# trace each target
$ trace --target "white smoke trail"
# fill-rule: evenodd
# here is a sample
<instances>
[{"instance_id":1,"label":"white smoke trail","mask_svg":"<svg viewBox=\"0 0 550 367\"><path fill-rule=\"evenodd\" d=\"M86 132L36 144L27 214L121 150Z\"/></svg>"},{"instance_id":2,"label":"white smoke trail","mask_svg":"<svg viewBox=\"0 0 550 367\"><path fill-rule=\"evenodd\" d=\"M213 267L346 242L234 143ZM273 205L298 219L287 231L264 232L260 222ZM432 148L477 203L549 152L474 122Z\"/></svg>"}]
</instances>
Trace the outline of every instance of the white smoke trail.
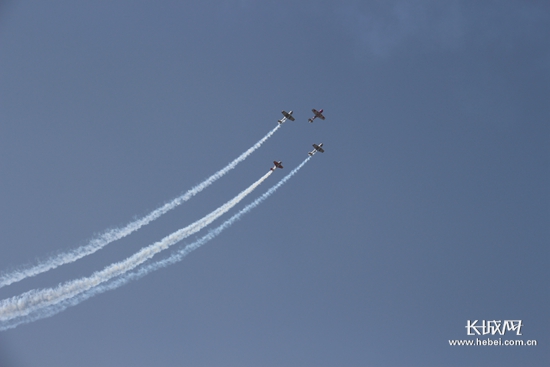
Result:
<instances>
[{"instance_id":1,"label":"white smoke trail","mask_svg":"<svg viewBox=\"0 0 550 367\"><path fill-rule=\"evenodd\" d=\"M112 264L88 277L78 279L61 284L56 287L39 290L34 290L0 301L0 323L19 317L25 316L39 309L53 305L77 295L123 274L142 264L156 254L162 251L204 228L233 207L249 194L271 175L274 171L270 170L266 174L235 197L220 207L196 222L169 235L157 242L142 249L133 255L122 261Z\"/></svg>"},{"instance_id":2,"label":"white smoke trail","mask_svg":"<svg viewBox=\"0 0 550 367\"><path fill-rule=\"evenodd\" d=\"M208 178L185 193L160 207L143 217L127 224L126 226L109 230L98 237L91 240L87 245L81 246L73 250L53 256L35 265L30 265L24 268L0 275L0 288L22 280L29 277L35 276L58 267L64 264L70 263L99 250L112 242L129 235L185 202L206 188L238 165L256 150L279 129L281 125L278 125L250 148L226 166Z\"/></svg>"},{"instance_id":3,"label":"white smoke trail","mask_svg":"<svg viewBox=\"0 0 550 367\"><path fill-rule=\"evenodd\" d=\"M50 317L82 302L101 293L118 288L130 282L141 278L150 273L180 261L191 252L217 236L224 230L228 228L245 214L252 210L264 201L301 169L312 157L308 157L298 166L266 192L216 228L203 237L179 250L167 258L153 263L144 265L134 271L125 273L121 276L108 282L92 288L73 297L47 307L41 308L30 314L7 321L0 324L0 331L17 327L19 325L32 322L40 319Z\"/></svg>"}]
</instances>

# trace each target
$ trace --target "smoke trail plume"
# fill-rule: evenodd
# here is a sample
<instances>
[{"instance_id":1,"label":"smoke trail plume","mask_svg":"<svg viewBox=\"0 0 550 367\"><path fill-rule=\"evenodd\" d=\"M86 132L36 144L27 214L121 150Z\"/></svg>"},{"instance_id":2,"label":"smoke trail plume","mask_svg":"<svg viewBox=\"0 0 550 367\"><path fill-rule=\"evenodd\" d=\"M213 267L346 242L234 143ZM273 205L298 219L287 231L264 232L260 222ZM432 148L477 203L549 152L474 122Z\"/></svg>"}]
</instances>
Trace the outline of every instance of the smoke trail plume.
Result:
<instances>
[{"instance_id":1,"label":"smoke trail plume","mask_svg":"<svg viewBox=\"0 0 550 367\"><path fill-rule=\"evenodd\" d=\"M89 289L71 298L65 299L52 305L34 310L26 315L2 322L0 325L0 331L14 328L22 324L28 323L55 315L69 307L74 306L98 294L123 286L131 281L139 279L150 273L180 261L191 252L217 236L224 230L228 228L244 215L262 203L293 176L312 158L308 158L262 195L216 228L211 231L206 235L176 252L167 258L150 264L146 264L135 270L124 274L108 282Z\"/></svg>"},{"instance_id":2,"label":"smoke trail plume","mask_svg":"<svg viewBox=\"0 0 550 367\"><path fill-rule=\"evenodd\" d=\"M270 170L262 177L232 199L198 221L169 235L157 242L142 249L133 255L122 261L112 264L88 277L78 279L61 284L54 288L38 290L32 290L23 294L0 301L0 323L19 317L25 316L39 309L53 305L68 299L121 275L135 268L162 251L204 228L233 207L241 201L271 175L274 171Z\"/></svg>"},{"instance_id":3,"label":"smoke trail plume","mask_svg":"<svg viewBox=\"0 0 550 367\"><path fill-rule=\"evenodd\" d=\"M0 275L0 288L22 280L29 277L35 276L65 264L73 262L83 257L91 254L99 250L112 242L129 235L185 202L206 188L234 168L243 161L256 150L279 129L281 125L278 125L250 148L226 166L208 178L185 193L167 203L143 217L129 223L124 227L112 229L104 233L93 239L87 244L70 251L53 256L35 265L31 265L24 268Z\"/></svg>"}]
</instances>

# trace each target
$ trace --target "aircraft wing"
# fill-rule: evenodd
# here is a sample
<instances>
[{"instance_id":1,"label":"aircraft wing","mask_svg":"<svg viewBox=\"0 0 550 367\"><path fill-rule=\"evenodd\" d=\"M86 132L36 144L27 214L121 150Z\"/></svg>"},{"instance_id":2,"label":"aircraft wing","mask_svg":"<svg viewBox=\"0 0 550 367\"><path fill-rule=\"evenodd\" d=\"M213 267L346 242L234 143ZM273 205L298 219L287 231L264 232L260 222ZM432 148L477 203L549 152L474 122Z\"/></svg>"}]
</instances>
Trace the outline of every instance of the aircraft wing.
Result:
<instances>
[{"instance_id":1,"label":"aircraft wing","mask_svg":"<svg viewBox=\"0 0 550 367\"><path fill-rule=\"evenodd\" d=\"M292 121L295 121L295 119L292 115L292 112L294 111L287 112L283 110L282 113L284 116L286 118Z\"/></svg>"},{"instance_id":2,"label":"aircraft wing","mask_svg":"<svg viewBox=\"0 0 550 367\"><path fill-rule=\"evenodd\" d=\"M325 117L320 113L316 116L318 117L322 120L325 120Z\"/></svg>"},{"instance_id":3,"label":"aircraft wing","mask_svg":"<svg viewBox=\"0 0 550 367\"><path fill-rule=\"evenodd\" d=\"M318 151L322 153L324 153L324 149L319 145L315 144L313 144L313 148L314 147L316 151Z\"/></svg>"}]
</instances>

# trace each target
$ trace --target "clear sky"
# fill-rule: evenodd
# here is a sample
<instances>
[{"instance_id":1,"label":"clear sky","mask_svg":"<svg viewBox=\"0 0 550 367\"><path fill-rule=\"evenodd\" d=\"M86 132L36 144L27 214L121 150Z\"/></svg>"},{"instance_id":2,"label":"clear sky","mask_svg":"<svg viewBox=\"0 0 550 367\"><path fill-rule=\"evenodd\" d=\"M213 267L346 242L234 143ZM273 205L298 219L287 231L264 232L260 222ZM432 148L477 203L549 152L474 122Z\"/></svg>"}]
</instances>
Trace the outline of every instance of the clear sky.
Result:
<instances>
[{"instance_id":1,"label":"clear sky","mask_svg":"<svg viewBox=\"0 0 550 367\"><path fill-rule=\"evenodd\" d=\"M0 289L0 299L92 274L206 215L264 175L275 160L283 160L284 170L278 170L216 225L255 199L305 159L312 143L324 142L325 154L318 154L270 198L230 228L180 262L113 291L106 292L54 316L0 332L0 367L56 366L546 366L550 365L549 268L550 174L550 5L543 1L225 1L1 1L0 5L0 273L84 244L107 229L124 225L173 199L226 165L276 126L282 110L293 110L297 121L285 123L258 151L202 193L139 231L79 261ZM522 337L506 333L505 339L538 340L537 347L450 347L449 339L472 339L466 329L467 320L523 320ZM324 109L326 120L307 123L312 108ZM174 248L192 242L201 232Z\"/></svg>"}]
</instances>

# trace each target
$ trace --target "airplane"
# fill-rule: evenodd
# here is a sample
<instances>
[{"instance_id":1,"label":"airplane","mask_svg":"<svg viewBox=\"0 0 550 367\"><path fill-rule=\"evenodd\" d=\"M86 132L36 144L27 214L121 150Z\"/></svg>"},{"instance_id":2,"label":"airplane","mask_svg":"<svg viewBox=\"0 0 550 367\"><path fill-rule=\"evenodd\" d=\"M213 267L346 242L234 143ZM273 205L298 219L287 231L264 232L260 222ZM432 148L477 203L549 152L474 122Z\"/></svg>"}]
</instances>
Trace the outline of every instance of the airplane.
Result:
<instances>
[{"instance_id":1,"label":"airplane","mask_svg":"<svg viewBox=\"0 0 550 367\"><path fill-rule=\"evenodd\" d=\"M293 121L295 121L295 119L292 115L293 111L287 112L283 110L282 113L284 117L278 121L279 124L283 124L287 119Z\"/></svg>"},{"instance_id":2,"label":"airplane","mask_svg":"<svg viewBox=\"0 0 550 367\"><path fill-rule=\"evenodd\" d=\"M274 163L274 168L273 166L270 170L274 171L277 167L278 168L282 169L283 168L282 163L282 161L276 161L272 162Z\"/></svg>"},{"instance_id":3,"label":"airplane","mask_svg":"<svg viewBox=\"0 0 550 367\"><path fill-rule=\"evenodd\" d=\"M322 113L323 111L323 109L322 109L318 111L316 109L312 109L313 114L314 112L314 117L308 119L308 120L311 124L315 118L320 118L321 120L325 120L325 118Z\"/></svg>"},{"instance_id":4,"label":"airplane","mask_svg":"<svg viewBox=\"0 0 550 367\"><path fill-rule=\"evenodd\" d=\"M315 149L310 152L308 152L308 155L312 156L318 151L322 153L324 153L324 149L322 148L323 144L323 143L318 144L320 145L314 144L312 145L314 148Z\"/></svg>"}]
</instances>

